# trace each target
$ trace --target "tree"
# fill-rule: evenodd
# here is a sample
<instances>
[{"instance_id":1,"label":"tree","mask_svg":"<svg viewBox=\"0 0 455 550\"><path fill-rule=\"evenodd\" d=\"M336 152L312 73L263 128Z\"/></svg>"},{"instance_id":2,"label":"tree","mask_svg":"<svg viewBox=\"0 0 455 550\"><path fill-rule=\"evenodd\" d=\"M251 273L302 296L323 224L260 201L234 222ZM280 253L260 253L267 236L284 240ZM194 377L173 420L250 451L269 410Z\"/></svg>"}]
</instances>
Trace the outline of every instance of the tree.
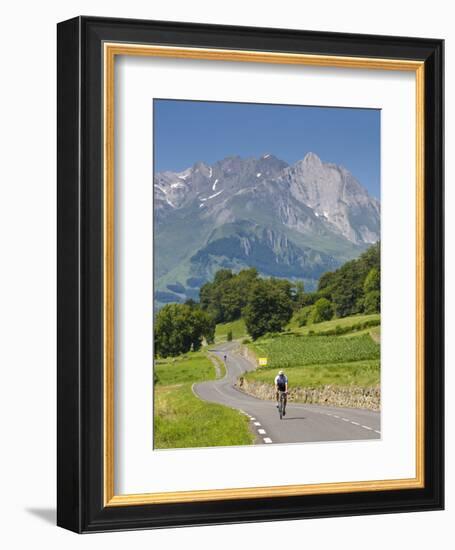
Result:
<instances>
[{"instance_id":1,"label":"tree","mask_svg":"<svg viewBox=\"0 0 455 550\"><path fill-rule=\"evenodd\" d=\"M325 298L319 298L315 303L312 309L310 318L313 323L318 323L332 319L334 312L333 307L330 301Z\"/></svg>"},{"instance_id":2,"label":"tree","mask_svg":"<svg viewBox=\"0 0 455 550\"><path fill-rule=\"evenodd\" d=\"M305 292L300 298L300 303L301 307L304 307L313 305L321 295L317 292Z\"/></svg>"},{"instance_id":3,"label":"tree","mask_svg":"<svg viewBox=\"0 0 455 550\"><path fill-rule=\"evenodd\" d=\"M379 291L380 281L379 282L380 264L380 246L377 242L369 248L356 259L347 262L334 272L328 272L321 276L318 288L318 298L324 297L332 302L336 316L343 317L363 312L365 308L365 295L372 290Z\"/></svg>"},{"instance_id":4,"label":"tree","mask_svg":"<svg viewBox=\"0 0 455 550\"><path fill-rule=\"evenodd\" d=\"M168 304L161 309L156 317L154 334L155 354L163 357L174 356L189 352L192 348L195 352L201 347L204 336L209 343L214 341L215 324L213 319L205 312L198 308L195 308L185 304Z\"/></svg>"},{"instance_id":5,"label":"tree","mask_svg":"<svg viewBox=\"0 0 455 550\"><path fill-rule=\"evenodd\" d=\"M364 284L364 293L367 294L373 291L380 291L380 275L378 269L374 266L369 272L365 279Z\"/></svg>"},{"instance_id":6,"label":"tree","mask_svg":"<svg viewBox=\"0 0 455 550\"><path fill-rule=\"evenodd\" d=\"M292 290L292 300L294 303L294 308L297 310L301 308L302 306L305 295L305 287L303 283L303 281L297 281L294 286Z\"/></svg>"},{"instance_id":7,"label":"tree","mask_svg":"<svg viewBox=\"0 0 455 550\"><path fill-rule=\"evenodd\" d=\"M296 316L299 326L306 326L310 322L312 311L313 313L313 306L309 305L311 306L305 306L299 310L299 311Z\"/></svg>"},{"instance_id":8,"label":"tree","mask_svg":"<svg viewBox=\"0 0 455 550\"><path fill-rule=\"evenodd\" d=\"M214 321L210 318L208 314L199 309L191 310L191 314L187 319L189 332L193 351L199 350L202 344L203 337L205 337L208 343L213 343L214 339L215 325Z\"/></svg>"},{"instance_id":9,"label":"tree","mask_svg":"<svg viewBox=\"0 0 455 550\"><path fill-rule=\"evenodd\" d=\"M242 309L246 304L250 287L258 277L258 271L254 268L250 268L241 271L237 274L233 274L231 270L223 269L219 270L215 275L213 282L204 284L200 290L200 300L201 308L209 313L217 323L228 322L233 321L240 318Z\"/></svg>"},{"instance_id":10,"label":"tree","mask_svg":"<svg viewBox=\"0 0 455 550\"><path fill-rule=\"evenodd\" d=\"M154 339L155 347L155 354L163 357L174 356L188 352L191 347L191 337L188 330L187 316L190 311L190 307L179 304L166 304L159 312L156 318Z\"/></svg>"},{"instance_id":11,"label":"tree","mask_svg":"<svg viewBox=\"0 0 455 550\"><path fill-rule=\"evenodd\" d=\"M318 284L318 291L320 291L329 287L333 285L335 276L335 272L325 272L320 278Z\"/></svg>"},{"instance_id":12,"label":"tree","mask_svg":"<svg viewBox=\"0 0 455 550\"><path fill-rule=\"evenodd\" d=\"M289 321L293 312L291 296L291 284L285 285L282 280L272 279L258 279L251 288L248 302L243 311L246 328L253 340L268 332L280 332Z\"/></svg>"},{"instance_id":13,"label":"tree","mask_svg":"<svg viewBox=\"0 0 455 550\"><path fill-rule=\"evenodd\" d=\"M364 310L366 314L379 313L380 311L380 292L377 290L372 290L365 295L364 302Z\"/></svg>"}]
</instances>

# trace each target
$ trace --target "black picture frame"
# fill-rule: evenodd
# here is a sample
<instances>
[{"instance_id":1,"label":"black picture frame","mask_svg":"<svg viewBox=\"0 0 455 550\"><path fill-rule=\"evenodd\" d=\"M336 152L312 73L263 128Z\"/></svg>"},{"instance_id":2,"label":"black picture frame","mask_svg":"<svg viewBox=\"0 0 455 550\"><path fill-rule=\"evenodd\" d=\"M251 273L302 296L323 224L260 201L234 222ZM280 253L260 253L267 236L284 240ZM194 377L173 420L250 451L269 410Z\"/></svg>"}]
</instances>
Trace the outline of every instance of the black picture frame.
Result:
<instances>
[{"instance_id":1,"label":"black picture frame","mask_svg":"<svg viewBox=\"0 0 455 550\"><path fill-rule=\"evenodd\" d=\"M58 24L58 228L58 388L58 492L57 525L79 533L132 529L359 515L444 509L444 338L443 135L443 40L393 37L152 21L88 17L78 17ZM425 218L424 321L425 408L424 413L425 447L425 484L424 488L281 497L106 507L104 502L103 421L103 185L102 44L107 41L202 47L423 61L425 70L425 131L424 214Z\"/></svg>"}]
</instances>

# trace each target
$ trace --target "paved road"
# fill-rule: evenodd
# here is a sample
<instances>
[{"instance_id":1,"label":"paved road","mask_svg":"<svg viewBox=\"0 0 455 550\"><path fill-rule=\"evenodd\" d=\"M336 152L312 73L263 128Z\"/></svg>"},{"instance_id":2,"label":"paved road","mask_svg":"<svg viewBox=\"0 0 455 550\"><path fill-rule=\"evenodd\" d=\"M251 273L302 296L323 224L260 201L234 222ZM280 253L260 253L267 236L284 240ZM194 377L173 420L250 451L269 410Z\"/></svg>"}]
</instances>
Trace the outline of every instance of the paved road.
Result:
<instances>
[{"instance_id":1,"label":"paved road","mask_svg":"<svg viewBox=\"0 0 455 550\"><path fill-rule=\"evenodd\" d=\"M246 394L236 388L235 383L240 375L255 368L247 359L235 353L237 344L233 343L216 346L212 351L221 358L227 353L227 373L224 378L195 384L193 388L196 395L202 399L236 408L245 413L250 418L253 429L257 436L256 443L285 443L376 439L380 439L380 413L363 409L341 408L299 404L288 401L286 416L280 421L274 401L262 400Z\"/></svg>"}]
</instances>

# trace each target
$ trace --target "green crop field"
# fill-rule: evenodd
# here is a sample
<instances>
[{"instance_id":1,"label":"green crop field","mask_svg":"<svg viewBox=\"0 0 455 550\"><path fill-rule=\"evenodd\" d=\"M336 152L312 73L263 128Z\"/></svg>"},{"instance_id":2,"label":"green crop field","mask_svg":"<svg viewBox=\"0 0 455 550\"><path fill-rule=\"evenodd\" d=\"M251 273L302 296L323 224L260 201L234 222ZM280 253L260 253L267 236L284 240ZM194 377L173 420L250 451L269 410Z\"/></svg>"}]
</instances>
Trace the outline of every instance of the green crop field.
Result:
<instances>
[{"instance_id":1,"label":"green crop field","mask_svg":"<svg viewBox=\"0 0 455 550\"><path fill-rule=\"evenodd\" d=\"M236 410L216 404L206 403L195 396L192 390L192 384L199 381L215 379L216 375L216 368L204 352L196 352L177 358L155 361L154 421L154 447L159 449L217 446L242 445L253 443L253 436L249 429L248 419ZM224 366L219 364L220 375L224 375Z\"/></svg>"},{"instance_id":2,"label":"green crop field","mask_svg":"<svg viewBox=\"0 0 455 550\"><path fill-rule=\"evenodd\" d=\"M306 336L285 334L271 338L260 339L251 346L256 355L268 358L268 366L272 368L285 368L308 365L318 365L375 359L380 359L380 346L367 334L359 335L345 338L338 336Z\"/></svg>"}]
</instances>

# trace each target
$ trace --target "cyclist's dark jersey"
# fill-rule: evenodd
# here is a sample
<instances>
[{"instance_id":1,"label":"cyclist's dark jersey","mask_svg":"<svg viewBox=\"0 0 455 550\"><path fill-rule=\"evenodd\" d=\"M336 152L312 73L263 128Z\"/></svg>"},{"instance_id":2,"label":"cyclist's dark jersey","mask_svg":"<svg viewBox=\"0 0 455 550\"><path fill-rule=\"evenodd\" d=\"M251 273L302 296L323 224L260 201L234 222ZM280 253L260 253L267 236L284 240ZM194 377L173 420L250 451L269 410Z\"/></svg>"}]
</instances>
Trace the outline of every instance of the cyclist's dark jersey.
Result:
<instances>
[{"instance_id":1,"label":"cyclist's dark jersey","mask_svg":"<svg viewBox=\"0 0 455 550\"><path fill-rule=\"evenodd\" d=\"M280 391L285 391L288 380L286 376L284 375L278 375L275 379L275 383Z\"/></svg>"}]
</instances>

